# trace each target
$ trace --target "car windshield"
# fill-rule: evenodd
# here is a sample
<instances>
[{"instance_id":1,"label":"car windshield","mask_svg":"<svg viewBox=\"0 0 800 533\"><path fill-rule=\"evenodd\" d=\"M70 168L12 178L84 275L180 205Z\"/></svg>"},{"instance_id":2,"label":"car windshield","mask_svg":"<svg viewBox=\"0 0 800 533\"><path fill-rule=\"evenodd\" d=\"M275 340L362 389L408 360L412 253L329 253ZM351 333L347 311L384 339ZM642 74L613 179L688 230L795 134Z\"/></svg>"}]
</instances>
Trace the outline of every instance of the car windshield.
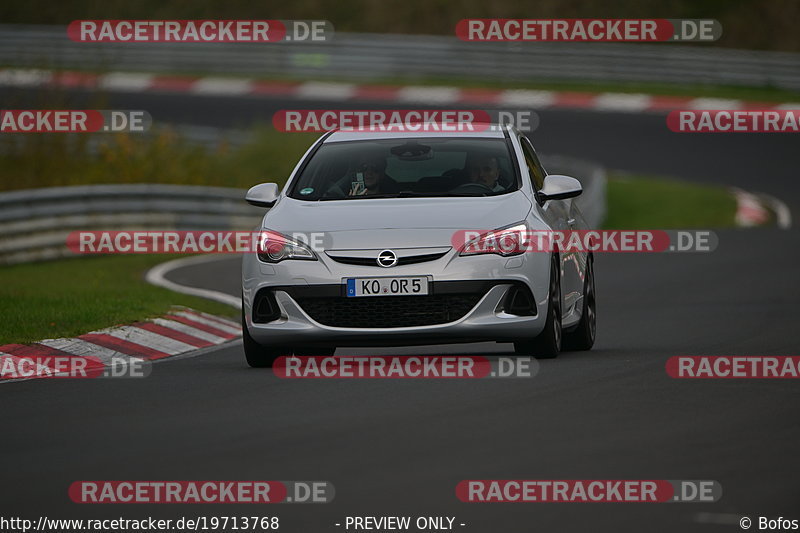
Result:
<instances>
[{"instance_id":1,"label":"car windshield","mask_svg":"<svg viewBox=\"0 0 800 533\"><path fill-rule=\"evenodd\" d=\"M518 189L517 173L511 159L509 148L504 139L457 139L405 138L401 139L336 142L323 144L311 158L291 187L289 197L305 200L349 200L370 198L424 197L447 196L484 196L504 194Z\"/></svg>"}]
</instances>

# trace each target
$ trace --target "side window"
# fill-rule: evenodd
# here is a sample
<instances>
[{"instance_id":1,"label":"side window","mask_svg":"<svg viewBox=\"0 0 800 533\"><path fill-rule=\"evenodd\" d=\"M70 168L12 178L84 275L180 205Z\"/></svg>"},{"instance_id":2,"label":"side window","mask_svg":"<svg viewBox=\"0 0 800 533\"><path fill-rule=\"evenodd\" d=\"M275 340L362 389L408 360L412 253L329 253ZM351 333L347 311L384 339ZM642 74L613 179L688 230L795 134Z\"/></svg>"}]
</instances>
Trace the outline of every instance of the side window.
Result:
<instances>
[{"instance_id":1,"label":"side window","mask_svg":"<svg viewBox=\"0 0 800 533\"><path fill-rule=\"evenodd\" d=\"M534 151L528 139L524 136L520 136L519 140L534 186L537 191L542 189L544 185L545 172Z\"/></svg>"}]
</instances>

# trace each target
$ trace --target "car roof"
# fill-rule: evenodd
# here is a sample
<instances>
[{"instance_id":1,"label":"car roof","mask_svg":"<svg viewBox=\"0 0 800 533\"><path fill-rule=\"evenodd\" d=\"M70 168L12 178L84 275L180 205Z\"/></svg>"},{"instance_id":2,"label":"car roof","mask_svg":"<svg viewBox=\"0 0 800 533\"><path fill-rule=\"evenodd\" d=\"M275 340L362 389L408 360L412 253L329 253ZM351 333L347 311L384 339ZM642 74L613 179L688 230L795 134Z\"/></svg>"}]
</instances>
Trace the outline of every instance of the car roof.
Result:
<instances>
[{"instance_id":1,"label":"car roof","mask_svg":"<svg viewBox=\"0 0 800 533\"><path fill-rule=\"evenodd\" d=\"M491 123L472 123L476 130L483 130L481 131L382 131L335 130L324 139L323 143L330 143L369 139L374 140L419 138L497 138L502 139L508 126Z\"/></svg>"}]
</instances>

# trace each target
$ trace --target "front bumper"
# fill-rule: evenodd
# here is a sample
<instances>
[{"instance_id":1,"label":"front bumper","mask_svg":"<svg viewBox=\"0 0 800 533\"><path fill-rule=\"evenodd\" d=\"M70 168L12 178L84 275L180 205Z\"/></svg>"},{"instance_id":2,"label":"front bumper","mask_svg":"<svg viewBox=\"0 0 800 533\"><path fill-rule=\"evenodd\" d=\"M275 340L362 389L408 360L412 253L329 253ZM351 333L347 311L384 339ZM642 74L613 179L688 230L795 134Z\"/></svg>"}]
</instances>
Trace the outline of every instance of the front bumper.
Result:
<instances>
[{"instance_id":1,"label":"front bumper","mask_svg":"<svg viewBox=\"0 0 800 533\"><path fill-rule=\"evenodd\" d=\"M529 254L508 258L493 255L461 257L452 251L447 256L427 263L397 267L390 269L339 264L323 258L318 261L286 261L273 266L261 263L253 256L246 256L243 263L243 302L248 331L256 342L267 345L389 346L488 341L507 342L533 338L543 330L546 312L550 260L545 254ZM407 276L427 275L432 282L432 295L460 292L458 287L470 287L469 292L480 292L460 316L434 324L397 327L364 327L363 321L356 327L347 327L347 319L330 322L330 313L322 314L308 305L309 297L344 298L343 280L349 277L372 277L376 275ZM535 303L532 315L524 316L507 312L510 293L521 288L529 290ZM254 322L253 305L257 295L262 296L268 290L277 308L276 318L265 323ZM384 298L414 298L423 309L425 296L351 298L347 300L367 300L379 310Z\"/></svg>"}]
</instances>

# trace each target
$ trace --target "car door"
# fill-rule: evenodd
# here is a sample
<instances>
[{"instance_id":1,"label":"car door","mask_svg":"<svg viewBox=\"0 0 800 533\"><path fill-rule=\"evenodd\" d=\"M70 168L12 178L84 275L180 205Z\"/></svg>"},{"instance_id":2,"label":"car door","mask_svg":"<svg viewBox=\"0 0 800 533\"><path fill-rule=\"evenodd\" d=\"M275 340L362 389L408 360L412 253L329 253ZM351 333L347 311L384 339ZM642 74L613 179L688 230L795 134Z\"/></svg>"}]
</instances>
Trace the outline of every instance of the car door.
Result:
<instances>
[{"instance_id":1,"label":"car door","mask_svg":"<svg viewBox=\"0 0 800 533\"><path fill-rule=\"evenodd\" d=\"M578 252L562 251L559 255L561 266L561 287L564 305L563 307L565 316L580 299L583 289L583 271L585 262ZM553 230L567 233L576 227L579 215L575 212L572 199L566 200L550 200L539 205L547 223ZM545 178L547 174L538 157L529 139L520 133L519 141L534 188L537 192L543 187Z\"/></svg>"}]
</instances>

